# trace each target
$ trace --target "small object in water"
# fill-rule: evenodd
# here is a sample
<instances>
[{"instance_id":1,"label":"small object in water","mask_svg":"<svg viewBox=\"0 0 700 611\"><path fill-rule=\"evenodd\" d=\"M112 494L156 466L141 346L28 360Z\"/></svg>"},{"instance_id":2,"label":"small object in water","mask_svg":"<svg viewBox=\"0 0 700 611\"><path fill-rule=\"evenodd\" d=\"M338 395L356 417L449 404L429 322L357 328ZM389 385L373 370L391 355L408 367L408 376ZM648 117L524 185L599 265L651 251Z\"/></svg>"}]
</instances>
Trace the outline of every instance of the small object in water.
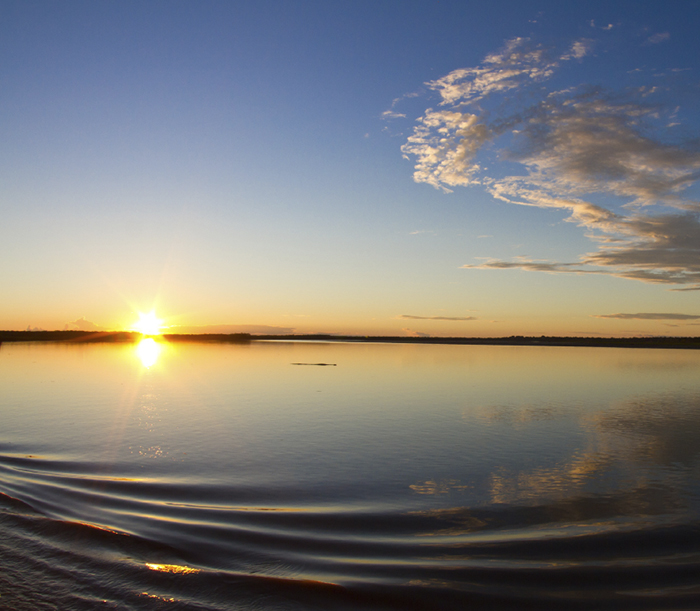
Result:
<instances>
[{"instance_id":1,"label":"small object in water","mask_svg":"<svg viewBox=\"0 0 700 611\"><path fill-rule=\"evenodd\" d=\"M304 363L299 362L295 363L291 363L292 365L311 366L337 366L337 364L335 363Z\"/></svg>"}]
</instances>

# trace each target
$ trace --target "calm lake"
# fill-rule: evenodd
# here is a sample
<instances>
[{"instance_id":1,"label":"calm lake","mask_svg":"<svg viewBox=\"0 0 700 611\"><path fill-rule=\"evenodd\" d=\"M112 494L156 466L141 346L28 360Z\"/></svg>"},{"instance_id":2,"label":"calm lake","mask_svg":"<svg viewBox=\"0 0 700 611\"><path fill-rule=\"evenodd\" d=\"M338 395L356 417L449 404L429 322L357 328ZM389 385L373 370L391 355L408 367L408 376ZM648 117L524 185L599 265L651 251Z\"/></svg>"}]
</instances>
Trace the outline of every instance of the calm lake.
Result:
<instances>
[{"instance_id":1,"label":"calm lake","mask_svg":"<svg viewBox=\"0 0 700 611\"><path fill-rule=\"evenodd\" d=\"M152 609L177 610L360 609L544 609L700 609L700 351L642 349L259 342L246 345L203 343L171 344L150 341L134 344L5 343L0 349L0 606L12 610Z\"/></svg>"}]
</instances>

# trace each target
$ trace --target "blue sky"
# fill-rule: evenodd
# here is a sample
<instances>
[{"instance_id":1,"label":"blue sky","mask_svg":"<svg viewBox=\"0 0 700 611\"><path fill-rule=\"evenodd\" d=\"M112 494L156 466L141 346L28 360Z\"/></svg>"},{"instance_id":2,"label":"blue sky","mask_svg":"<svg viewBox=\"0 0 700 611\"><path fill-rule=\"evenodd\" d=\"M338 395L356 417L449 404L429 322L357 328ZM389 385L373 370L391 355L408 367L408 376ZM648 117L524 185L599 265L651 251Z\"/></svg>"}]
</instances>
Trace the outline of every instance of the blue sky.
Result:
<instances>
[{"instance_id":1,"label":"blue sky","mask_svg":"<svg viewBox=\"0 0 700 611\"><path fill-rule=\"evenodd\" d=\"M695 335L700 324L698 198L699 7L696 2L588 2L567 6L552 2L167 2L4 2L0 4L0 267L2 328L123 328L152 307L176 329L497 336L516 334Z\"/></svg>"}]
</instances>

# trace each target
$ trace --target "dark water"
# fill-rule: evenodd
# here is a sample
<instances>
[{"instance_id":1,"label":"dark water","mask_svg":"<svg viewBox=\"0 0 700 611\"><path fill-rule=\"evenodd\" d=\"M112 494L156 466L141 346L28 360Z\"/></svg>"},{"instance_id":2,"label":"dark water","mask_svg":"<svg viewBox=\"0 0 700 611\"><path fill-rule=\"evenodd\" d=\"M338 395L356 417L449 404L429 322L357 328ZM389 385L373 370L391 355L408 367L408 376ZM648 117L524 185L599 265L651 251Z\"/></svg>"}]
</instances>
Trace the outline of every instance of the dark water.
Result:
<instances>
[{"instance_id":1,"label":"dark water","mask_svg":"<svg viewBox=\"0 0 700 611\"><path fill-rule=\"evenodd\" d=\"M0 350L0 609L243 609L700 609L700 353L689 351L519 347L260 343L248 345L125 345L5 344Z\"/></svg>"}]
</instances>

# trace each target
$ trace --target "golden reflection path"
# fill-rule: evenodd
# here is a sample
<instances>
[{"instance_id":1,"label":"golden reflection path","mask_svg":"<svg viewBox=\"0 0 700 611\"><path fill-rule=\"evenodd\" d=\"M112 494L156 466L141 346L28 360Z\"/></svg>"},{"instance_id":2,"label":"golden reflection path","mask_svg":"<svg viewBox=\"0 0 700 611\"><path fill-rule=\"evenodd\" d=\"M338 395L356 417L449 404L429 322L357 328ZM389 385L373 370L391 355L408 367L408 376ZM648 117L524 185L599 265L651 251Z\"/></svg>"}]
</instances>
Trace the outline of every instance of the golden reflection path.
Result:
<instances>
[{"instance_id":1,"label":"golden reflection path","mask_svg":"<svg viewBox=\"0 0 700 611\"><path fill-rule=\"evenodd\" d=\"M152 338L142 338L136 346L136 353L143 366L148 369L156 363L162 351L162 347Z\"/></svg>"},{"instance_id":2,"label":"golden reflection path","mask_svg":"<svg viewBox=\"0 0 700 611\"><path fill-rule=\"evenodd\" d=\"M146 567L151 570L154 571L172 573L187 574L196 573L200 572L200 569L194 568L187 566L171 564L145 563Z\"/></svg>"}]
</instances>

